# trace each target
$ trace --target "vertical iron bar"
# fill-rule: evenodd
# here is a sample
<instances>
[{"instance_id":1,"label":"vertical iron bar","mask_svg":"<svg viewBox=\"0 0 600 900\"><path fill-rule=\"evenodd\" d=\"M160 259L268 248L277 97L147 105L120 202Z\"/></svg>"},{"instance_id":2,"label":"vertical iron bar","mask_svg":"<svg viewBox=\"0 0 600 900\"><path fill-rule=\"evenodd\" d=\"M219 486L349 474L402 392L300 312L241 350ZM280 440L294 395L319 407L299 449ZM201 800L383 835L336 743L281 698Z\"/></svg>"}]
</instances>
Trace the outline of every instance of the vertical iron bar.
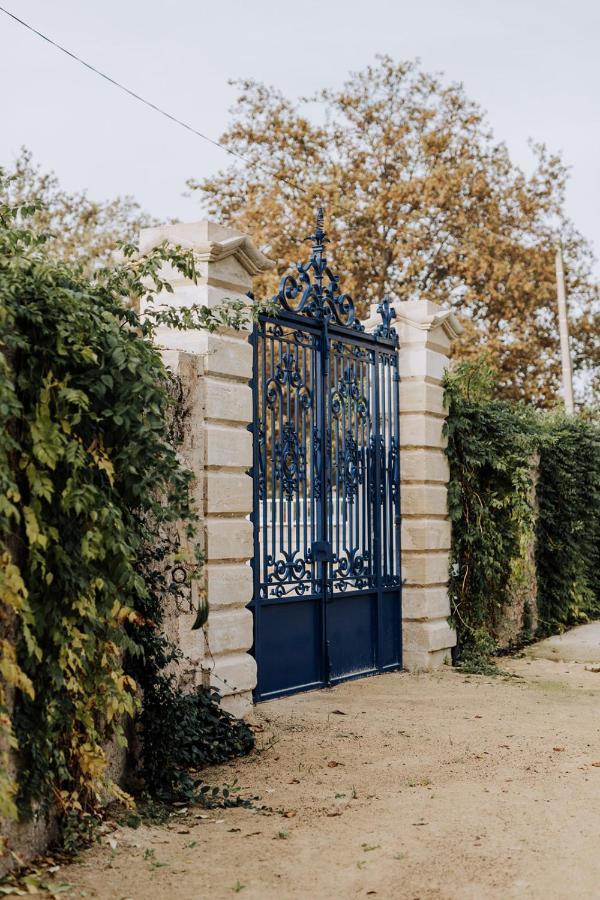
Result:
<instances>
[{"instance_id":1,"label":"vertical iron bar","mask_svg":"<svg viewBox=\"0 0 600 900\"><path fill-rule=\"evenodd\" d=\"M376 657L376 668L381 668L381 653L383 642L382 587L382 570L381 497L381 456L380 449L382 437L381 432L380 363L381 356L379 351L375 349L374 354L375 404L373 429L375 438L375 481L374 504L374 519L375 527L374 531L376 588L376 632L377 636Z\"/></svg>"},{"instance_id":2,"label":"vertical iron bar","mask_svg":"<svg viewBox=\"0 0 600 900\"><path fill-rule=\"evenodd\" d=\"M328 320L325 316L321 336L321 394L319 406L320 420L320 430L322 450L321 495L319 516L320 520L320 540L327 545L329 532L328 525L329 510L328 485L328 469L331 457L331 449L328 443L327 427L329 415L330 399L328 390L330 366L330 354ZM331 669L328 644L327 615L329 568L331 564L327 561L320 562L321 572L322 597L321 602L322 607L323 681L329 685L331 676Z\"/></svg>"},{"instance_id":3,"label":"vertical iron bar","mask_svg":"<svg viewBox=\"0 0 600 900\"><path fill-rule=\"evenodd\" d=\"M267 376L267 357L266 353L267 325L263 321L260 326L261 361L263 365L258 364L258 347L257 351L257 367L258 373L257 378L259 382L254 389L256 393L260 390L261 408L261 417L264 433L264 445L262 450L264 471L264 486L262 504L263 533L260 542L263 591L268 595L268 565L267 561L269 546L268 521L269 473L269 449L272 445L272 431L270 432L267 416Z\"/></svg>"},{"instance_id":4,"label":"vertical iron bar","mask_svg":"<svg viewBox=\"0 0 600 900\"><path fill-rule=\"evenodd\" d=\"M253 513L252 517L253 529L253 596L252 600L253 618L253 633L254 655L257 662L257 670L260 656L260 648L259 644L260 636L259 620L261 567L260 550L260 512L259 485L258 478L260 469L259 464L259 437L258 433L259 423L258 409L259 405L259 395L258 386L259 382L258 359L259 324L255 322L252 333L252 354L253 358L252 369L253 413L253 465L252 469L253 483ZM255 694L259 695L260 683L257 683Z\"/></svg>"}]
</instances>

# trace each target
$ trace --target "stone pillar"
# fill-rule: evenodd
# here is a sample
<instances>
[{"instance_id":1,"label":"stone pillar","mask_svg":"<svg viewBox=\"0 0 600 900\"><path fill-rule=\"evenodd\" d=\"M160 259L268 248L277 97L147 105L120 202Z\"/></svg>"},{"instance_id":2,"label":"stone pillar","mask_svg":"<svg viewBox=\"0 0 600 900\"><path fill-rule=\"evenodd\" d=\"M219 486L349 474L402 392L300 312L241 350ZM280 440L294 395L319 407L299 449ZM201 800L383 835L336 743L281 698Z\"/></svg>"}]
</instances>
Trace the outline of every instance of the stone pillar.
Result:
<instances>
[{"instance_id":1,"label":"stone pillar","mask_svg":"<svg viewBox=\"0 0 600 900\"><path fill-rule=\"evenodd\" d=\"M399 338L400 402L400 460L401 482L403 605L403 665L410 670L430 670L449 660L451 648L456 644L456 633L449 625L448 575L451 528L447 506L448 462L444 452L446 441L443 431L446 415L443 399L442 381L448 365L451 341L462 332L462 327L452 312L427 301L397 301L392 304L396 312L395 325ZM367 326L370 331L379 321L374 303Z\"/></svg>"},{"instance_id":2,"label":"stone pillar","mask_svg":"<svg viewBox=\"0 0 600 900\"><path fill-rule=\"evenodd\" d=\"M201 546L205 560L203 580L197 588L206 592L209 605L209 621L202 631L191 631L194 613L177 613L168 625L171 636L192 664L186 675L192 683L210 683L221 691L224 707L240 717L250 711L256 678L255 660L248 653L253 641L252 613L246 608L252 597L252 571L249 562L253 554L252 526L249 518L252 510L252 481L246 472L252 465L252 436L248 428L252 421L252 352L247 332L223 331L215 334L199 331L181 332L161 327L156 335L166 365L180 377L180 405L184 413L182 457L195 476L195 500L201 515ZM201 280L195 285L174 271L163 272L175 291L160 296L156 302L181 308L199 303L214 306L229 299L245 300L252 283L252 276L272 268L273 263L261 254L246 235L205 220L197 223L149 228L142 230L140 248L143 253L165 240L193 250Z\"/></svg>"}]
</instances>

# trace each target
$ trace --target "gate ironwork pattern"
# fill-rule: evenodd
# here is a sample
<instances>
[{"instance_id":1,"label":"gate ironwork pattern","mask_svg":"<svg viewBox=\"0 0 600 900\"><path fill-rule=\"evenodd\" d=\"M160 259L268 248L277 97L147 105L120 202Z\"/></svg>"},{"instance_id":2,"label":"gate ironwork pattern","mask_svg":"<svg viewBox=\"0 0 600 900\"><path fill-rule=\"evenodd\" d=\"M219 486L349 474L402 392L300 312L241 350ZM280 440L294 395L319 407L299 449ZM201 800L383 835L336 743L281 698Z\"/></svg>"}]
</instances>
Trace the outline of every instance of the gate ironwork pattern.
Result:
<instances>
[{"instance_id":1,"label":"gate ironwork pattern","mask_svg":"<svg viewBox=\"0 0 600 900\"><path fill-rule=\"evenodd\" d=\"M260 700L401 666L400 474L397 336L392 324L395 313L386 299L378 307L382 323L369 335L356 316L352 299L341 291L338 277L331 272L326 259L323 214L319 209L309 263L297 263L297 275L285 274L274 302L277 314L261 316L253 331L254 461L253 465L254 591L251 607L254 615L254 650L258 671L256 699Z\"/></svg>"}]
</instances>

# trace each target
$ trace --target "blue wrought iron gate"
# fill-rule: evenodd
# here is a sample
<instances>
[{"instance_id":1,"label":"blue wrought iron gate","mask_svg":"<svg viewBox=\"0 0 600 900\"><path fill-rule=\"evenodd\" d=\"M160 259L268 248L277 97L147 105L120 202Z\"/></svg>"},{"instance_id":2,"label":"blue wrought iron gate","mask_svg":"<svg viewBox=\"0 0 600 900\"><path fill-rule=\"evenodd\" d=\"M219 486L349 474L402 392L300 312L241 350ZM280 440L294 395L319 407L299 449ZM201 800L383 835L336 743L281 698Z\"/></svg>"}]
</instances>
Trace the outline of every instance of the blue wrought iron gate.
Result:
<instances>
[{"instance_id":1,"label":"blue wrought iron gate","mask_svg":"<svg viewBox=\"0 0 600 900\"><path fill-rule=\"evenodd\" d=\"M390 323L395 314L386 299L378 308L383 321L371 335L356 318L352 299L340 291L339 280L329 269L324 252L326 240L321 209L312 239L312 254L308 265L297 264L298 275L283 276L273 315L262 315L253 332L254 456L253 468L254 590L251 606L254 617L254 653L258 668L257 701L401 667L400 478L397 337Z\"/></svg>"}]
</instances>

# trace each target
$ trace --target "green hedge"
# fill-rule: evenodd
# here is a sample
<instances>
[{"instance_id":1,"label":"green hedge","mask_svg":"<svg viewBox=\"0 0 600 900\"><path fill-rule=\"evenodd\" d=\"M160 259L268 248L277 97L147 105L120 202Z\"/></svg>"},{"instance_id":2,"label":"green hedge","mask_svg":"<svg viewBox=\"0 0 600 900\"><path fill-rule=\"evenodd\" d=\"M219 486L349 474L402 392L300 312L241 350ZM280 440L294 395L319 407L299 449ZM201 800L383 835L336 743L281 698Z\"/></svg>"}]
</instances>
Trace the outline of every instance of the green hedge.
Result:
<instances>
[{"instance_id":1,"label":"green hedge","mask_svg":"<svg viewBox=\"0 0 600 900\"><path fill-rule=\"evenodd\" d=\"M494 375L484 359L460 365L446 380L446 396L449 408L447 454L450 466L449 508L452 525L450 592L452 618L459 636L458 658L475 665L494 649L496 634L511 600L516 574L535 536L535 571L539 618L538 635L548 634L600 615L600 429L597 423L578 417L567 418L559 413L539 413L526 406L492 399ZM529 611L525 603L522 639L530 637Z\"/></svg>"},{"instance_id":2,"label":"green hedge","mask_svg":"<svg viewBox=\"0 0 600 900\"><path fill-rule=\"evenodd\" d=\"M600 618L600 428L584 419L555 417L546 422L542 432L537 493L539 509L537 525L536 564L539 588L538 604L541 634L549 634L566 626L592 618Z\"/></svg>"}]
</instances>

